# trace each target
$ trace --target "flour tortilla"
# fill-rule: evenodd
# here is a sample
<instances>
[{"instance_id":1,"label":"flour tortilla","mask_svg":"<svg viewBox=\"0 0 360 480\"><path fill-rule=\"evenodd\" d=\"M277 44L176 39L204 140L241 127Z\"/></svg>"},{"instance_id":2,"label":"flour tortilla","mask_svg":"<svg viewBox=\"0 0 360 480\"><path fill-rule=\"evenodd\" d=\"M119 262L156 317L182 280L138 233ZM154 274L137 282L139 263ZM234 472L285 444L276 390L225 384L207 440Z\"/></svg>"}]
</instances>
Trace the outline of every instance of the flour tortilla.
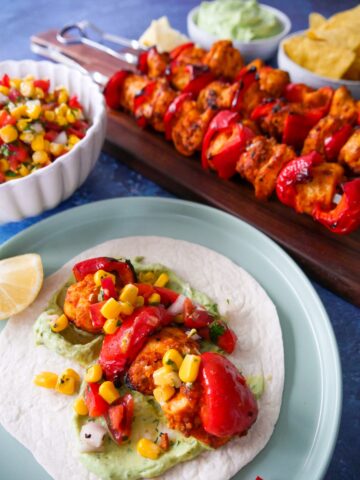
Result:
<instances>
[{"instance_id":1,"label":"flour tortilla","mask_svg":"<svg viewBox=\"0 0 360 480\"><path fill-rule=\"evenodd\" d=\"M75 262L97 256L107 256L133 258L140 255L145 257L145 263L159 262L167 266L196 289L205 293L218 303L220 314L225 316L238 337L238 344L233 354L229 357L246 376L263 374L265 378L265 391L259 402L259 416L247 436L235 439L217 450L202 453L199 457L175 466L158 479L228 480L255 457L264 447L270 438L280 411L284 380L284 360L282 336L278 317L275 307L261 286L245 271L220 254L196 244L162 237L129 237L109 241L89 249L71 260L58 271L46 279L40 295L33 305L24 312L10 319L0 337L0 366L2 374L0 394L0 421L6 430L31 451L36 459L55 480L94 480L98 478L83 467L78 458L77 440L71 423L73 398L34 386L32 379L36 374L45 370L59 373L69 366L83 373L82 369L75 363L63 358L41 346L35 346L32 328L37 317L46 307L53 293L61 288L68 278Z\"/></svg>"}]
</instances>

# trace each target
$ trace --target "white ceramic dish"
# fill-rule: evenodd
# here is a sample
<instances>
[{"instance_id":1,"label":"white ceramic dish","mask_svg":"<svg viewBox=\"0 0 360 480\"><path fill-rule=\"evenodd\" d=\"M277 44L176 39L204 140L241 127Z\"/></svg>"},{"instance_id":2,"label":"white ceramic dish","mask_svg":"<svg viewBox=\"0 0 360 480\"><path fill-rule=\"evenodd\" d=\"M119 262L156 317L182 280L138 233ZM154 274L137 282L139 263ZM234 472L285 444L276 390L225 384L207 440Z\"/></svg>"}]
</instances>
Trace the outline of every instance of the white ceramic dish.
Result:
<instances>
[{"instance_id":1,"label":"white ceramic dish","mask_svg":"<svg viewBox=\"0 0 360 480\"><path fill-rule=\"evenodd\" d=\"M306 31L299 31L287 36L281 41L278 52L278 59L277 59L279 68L289 72L292 82L299 83L304 83L314 88L319 88L325 86L330 86L335 89L345 85L356 99L360 99L360 81L342 80L344 79L338 80L318 75L299 65L290 58L286 53L284 47L284 42L294 36L302 35Z\"/></svg>"},{"instance_id":2,"label":"white ceramic dish","mask_svg":"<svg viewBox=\"0 0 360 480\"><path fill-rule=\"evenodd\" d=\"M261 7L276 16L283 26L283 30L277 35L265 39L255 40L248 42L243 42L230 39L233 41L233 45L240 51L245 61L248 62L256 58L267 60L274 55L281 40L288 34L291 29L291 21L284 13L279 10L261 3ZM188 13L187 20L187 28L189 37L197 44L206 49L210 49L213 43L221 39L199 28L195 21L195 20L199 7L195 7Z\"/></svg>"},{"instance_id":3,"label":"white ceramic dish","mask_svg":"<svg viewBox=\"0 0 360 480\"><path fill-rule=\"evenodd\" d=\"M106 123L106 110L103 97L97 85L86 75L65 66L43 61L39 62L26 60L22 61L5 61L0 63L0 76L6 73L11 77L22 77L30 74L37 78L50 78L51 89L63 84L71 94L75 94L84 107L85 115L90 120L91 125L85 136L71 151L57 159L52 164L37 171L25 177L4 183L0 185L0 223L20 220L26 217L37 215L46 210L51 209L70 196L85 180L93 168L99 155L105 135Z\"/></svg>"}]
</instances>

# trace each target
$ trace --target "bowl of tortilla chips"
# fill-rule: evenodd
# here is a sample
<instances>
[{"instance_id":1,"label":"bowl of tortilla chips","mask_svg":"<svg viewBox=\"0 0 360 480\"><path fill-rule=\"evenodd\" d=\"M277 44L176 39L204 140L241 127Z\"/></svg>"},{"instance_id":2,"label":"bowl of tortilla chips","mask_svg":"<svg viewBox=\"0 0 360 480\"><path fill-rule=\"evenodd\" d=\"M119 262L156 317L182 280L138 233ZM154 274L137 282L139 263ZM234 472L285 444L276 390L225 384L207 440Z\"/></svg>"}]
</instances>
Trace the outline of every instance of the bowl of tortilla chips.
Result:
<instances>
[{"instance_id":1,"label":"bowl of tortilla chips","mask_svg":"<svg viewBox=\"0 0 360 480\"><path fill-rule=\"evenodd\" d=\"M352 9L337 13L328 19L317 13L311 13L309 17L309 30L296 32L288 36L281 42L278 53L278 60L279 68L289 71L293 82L305 83L315 88L327 85L337 88L343 85L347 87L355 98L360 98L360 5Z\"/></svg>"}]
</instances>

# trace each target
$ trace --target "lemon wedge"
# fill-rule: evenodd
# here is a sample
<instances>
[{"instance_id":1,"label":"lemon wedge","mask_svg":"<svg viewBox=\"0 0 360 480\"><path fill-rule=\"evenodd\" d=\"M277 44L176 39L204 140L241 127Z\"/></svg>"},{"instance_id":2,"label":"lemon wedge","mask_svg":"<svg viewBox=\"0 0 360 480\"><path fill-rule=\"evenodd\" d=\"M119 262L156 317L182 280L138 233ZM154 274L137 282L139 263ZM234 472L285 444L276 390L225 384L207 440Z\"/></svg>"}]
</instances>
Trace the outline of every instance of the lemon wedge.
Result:
<instances>
[{"instance_id":1,"label":"lemon wedge","mask_svg":"<svg viewBox=\"0 0 360 480\"><path fill-rule=\"evenodd\" d=\"M1 260L0 261L0 320L5 319L22 311L30 305L35 299L39 293L43 283L43 268L41 258L38 254L26 254Z\"/></svg>"}]
</instances>

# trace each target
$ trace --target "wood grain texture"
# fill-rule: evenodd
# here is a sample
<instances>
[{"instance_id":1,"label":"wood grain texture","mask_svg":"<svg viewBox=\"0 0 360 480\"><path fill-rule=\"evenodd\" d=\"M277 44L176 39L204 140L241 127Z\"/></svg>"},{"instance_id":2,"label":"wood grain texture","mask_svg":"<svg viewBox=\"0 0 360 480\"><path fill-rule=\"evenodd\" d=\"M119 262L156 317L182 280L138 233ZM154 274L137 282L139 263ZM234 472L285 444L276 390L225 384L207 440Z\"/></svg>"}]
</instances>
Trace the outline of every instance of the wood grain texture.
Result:
<instances>
[{"instance_id":1,"label":"wood grain texture","mask_svg":"<svg viewBox=\"0 0 360 480\"><path fill-rule=\"evenodd\" d=\"M333 234L307 216L297 214L291 209L281 204L275 199L265 202L256 201L251 187L240 179L229 181L219 179L214 173L205 171L201 168L199 157L187 158L177 153L172 144L166 141L163 136L149 130L141 130L130 116L121 112L109 111L105 150L132 168L138 171L179 197L202 202L219 208L244 220L271 237L285 249L304 269L308 274L327 287L360 307L360 231L344 236ZM56 30L32 37L32 41L41 45L52 45L73 58L90 71L98 71L106 76L125 66L121 62L101 52L96 52L84 45L65 46L56 41Z\"/></svg>"}]
</instances>

